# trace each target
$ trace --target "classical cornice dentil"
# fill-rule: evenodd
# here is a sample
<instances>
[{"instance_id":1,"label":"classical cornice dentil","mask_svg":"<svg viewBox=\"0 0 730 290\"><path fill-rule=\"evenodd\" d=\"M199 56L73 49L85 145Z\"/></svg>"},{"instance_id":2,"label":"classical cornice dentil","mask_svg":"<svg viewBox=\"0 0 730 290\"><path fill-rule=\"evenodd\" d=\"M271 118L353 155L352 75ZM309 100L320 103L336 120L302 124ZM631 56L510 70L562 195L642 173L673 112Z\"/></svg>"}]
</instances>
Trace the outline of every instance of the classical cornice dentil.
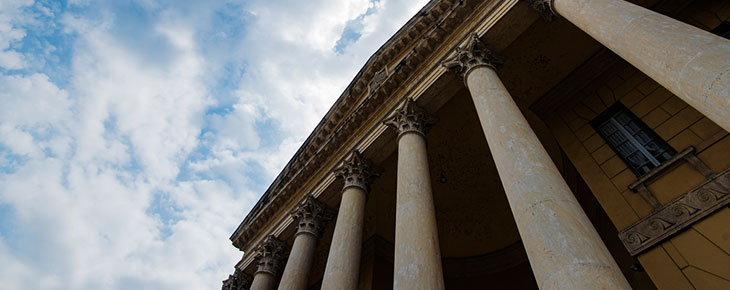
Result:
<instances>
[{"instance_id":1,"label":"classical cornice dentil","mask_svg":"<svg viewBox=\"0 0 730 290\"><path fill-rule=\"evenodd\" d=\"M402 105L393 112L390 116L383 120L383 124L395 129L399 138L405 134L411 132L419 134L425 137L429 127L437 122L438 120L430 115L426 110L416 104L414 100L409 97Z\"/></svg>"},{"instance_id":2,"label":"classical cornice dentil","mask_svg":"<svg viewBox=\"0 0 730 290\"><path fill-rule=\"evenodd\" d=\"M504 63L492 53L476 34L471 34L469 42L463 47L457 47L455 55L443 61L442 65L457 74L459 78L465 81L468 73L475 68L484 66L489 67L495 70Z\"/></svg>"},{"instance_id":3,"label":"classical cornice dentil","mask_svg":"<svg viewBox=\"0 0 730 290\"><path fill-rule=\"evenodd\" d=\"M297 220L297 235L304 233L311 234L318 238L327 222L333 218L333 213L326 206L326 205L318 201L313 196L309 195L290 213L296 222Z\"/></svg>"},{"instance_id":4,"label":"classical cornice dentil","mask_svg":"<svg viewBox=\"0 0 730 290\"><path fill-rule=\"evenodd\" d=\"M222 290L243 290L248 289L252 281L252 277L244 272L238 269L236 269L233 275L229 275L228 279L224 280L223 283Z\"/></svg>"},{"instance_id":5,"label":"classical cornice dentil","mask_svg":"<svg viewBox=\"0 0 730 290\"><path fill-rule=\"evenodd\" d=\"M347 158L334 171L335 175L344 180L343 190L351 186L362 188L365 192L369 192L369 185L373 179L379 176L382 171L382 169L373 165L370 161L364 158L359 151L353 150Z\"/></svg>"},{"instance_id":6,"label":"classical cornice dentil","mask_svg":"<svg viewBox=\"0 0 730 290\"><path fill-rule=\"evenodd\" d=\"M284 264L288 254L288 252L286 244L275 237L271 235L266 237L256 250L256 258L258 262L257 266L258 266L256 273L263 272L276 276Z\"/></svg>"},{"instance_id":7,"label":"classical cornice dentil","mask_svg":"<svg viewBox=\"0 0 730 290\"><path fill-rule=\"evenodd\" d=\"M531 7L539 13L542 18L546 21L553 21L558 14L554 11L554 0L526 0Z\"/></svg>"}]
</instances>

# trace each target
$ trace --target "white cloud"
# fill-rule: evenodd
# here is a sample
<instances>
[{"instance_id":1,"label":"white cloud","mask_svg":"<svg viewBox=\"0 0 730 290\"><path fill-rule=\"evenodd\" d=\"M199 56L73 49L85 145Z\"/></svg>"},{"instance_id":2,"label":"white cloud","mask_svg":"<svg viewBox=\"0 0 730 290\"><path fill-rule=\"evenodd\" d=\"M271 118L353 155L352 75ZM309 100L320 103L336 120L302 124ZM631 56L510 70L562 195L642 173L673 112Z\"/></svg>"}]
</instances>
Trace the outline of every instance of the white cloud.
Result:
<instances>
[{"instance_id":1,"label":"white cloud","mask_svg":"<svg viewBox=\"0 0 730 290\"><path fill-rule=\"evenodd\" d=\"M254 1L246 3L144 0L128 11L120 11L118 4L75 1L68 5L80 5L59 16L60 33L73 35L68 83L57 83L42 71L26 73L0 72L0 180L0 205L11 207L11 232L0 231L0 264L11 268L0 273L1 288L20 289L201 289L218 287L241 256L227 239L265 188L297 149L368 57L425 3L405 1ZM36 5L37 12L27 12L33 1L0 1L0 66L6 69L26 68L24 61L36 57L14 45L35 31L29 27L34 18L27 13L55 13ZM369 8L374 10L363 18L363 35L339 54L333 50L347 22L364 14Z\"/></svg>"},{"instance_id":2,"label":"white cloud","mask_svg":"<svg viewBox=\"0 0 730 290\"><path fill-rule=\"evenodd\" d=\"M23 39L26 33L24 29L18 28L18 24L22 24L29 20L23 16L22 9L33 4L33 0L5 0L0 2L0 67L8 69L22 69L25 65L25 61L22 54L15 51L10 48L11 44Z\"/></svg>"}]
</instances>

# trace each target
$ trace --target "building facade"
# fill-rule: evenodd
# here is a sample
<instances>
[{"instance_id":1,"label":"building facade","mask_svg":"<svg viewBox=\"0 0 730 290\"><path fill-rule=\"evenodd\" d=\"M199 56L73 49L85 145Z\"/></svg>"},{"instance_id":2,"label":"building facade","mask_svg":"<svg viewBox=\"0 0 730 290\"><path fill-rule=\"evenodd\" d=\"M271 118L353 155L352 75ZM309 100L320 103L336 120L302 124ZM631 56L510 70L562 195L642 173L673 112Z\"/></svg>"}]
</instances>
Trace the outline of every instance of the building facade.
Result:
<instances>
[{"instance_id":1,"label":"building facade","mask_svg":"<svg viewBox=\"0 0 730 290\"><path fill-rule=\"evenodd\" d=\"M687 289L730 289L730 39L730 2L720 0L432 0L371 57L230 238L243 254L222 289Z\"/></svg>"}]
</instances>

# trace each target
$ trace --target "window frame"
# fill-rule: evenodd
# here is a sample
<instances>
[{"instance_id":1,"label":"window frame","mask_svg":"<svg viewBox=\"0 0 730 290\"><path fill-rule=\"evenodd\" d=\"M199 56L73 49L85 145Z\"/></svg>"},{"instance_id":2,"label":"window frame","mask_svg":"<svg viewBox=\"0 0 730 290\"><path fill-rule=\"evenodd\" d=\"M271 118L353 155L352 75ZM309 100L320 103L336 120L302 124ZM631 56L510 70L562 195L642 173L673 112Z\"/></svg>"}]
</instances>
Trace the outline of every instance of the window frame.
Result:
<instances>
[{"instance_id":1,"label":"window frame","mask_svg":"<svg viewBox=\"0 0 730 290\"><path fill-rule=\"evenodd\" d=\"M627 131L625 127L617 121L614 117L622 111L631 119L630 121L637 125L640 131L642 131L652 140L646 143L653 142L666 152L670 157L676 154L677 150L670 145L653 130L647 126L644 122L629 109L620 102L616 102L593 119L589 123L596 132L614 152L627 166L637 177L641 177L651 171L651 169L658 167L670 158L660 161L641 144L631 132ZM642 172L641 167L636 167L635 164L628 159L632 154L624 156L618 148L608 138L600 128L603 124L611 119L625 138L648 160L651 166L647 172Z\"/></svg>"}]
</instances>

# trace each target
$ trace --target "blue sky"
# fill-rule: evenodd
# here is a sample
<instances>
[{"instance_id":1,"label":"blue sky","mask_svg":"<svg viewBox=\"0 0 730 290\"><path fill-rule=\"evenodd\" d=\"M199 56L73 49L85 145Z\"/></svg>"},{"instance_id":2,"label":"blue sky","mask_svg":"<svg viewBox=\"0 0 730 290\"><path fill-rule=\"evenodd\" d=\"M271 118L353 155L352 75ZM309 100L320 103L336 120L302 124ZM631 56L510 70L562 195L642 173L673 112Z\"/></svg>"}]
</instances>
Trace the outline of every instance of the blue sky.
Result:
<instances>
[{"instance_id":1,"label":"blue sky","mask_svg":"<svg viewBox=\"0 0 730 290\"><path fill-rule=\"evenodd\" d=\"M72 0L68 1L0 0L0 266L0 289L216 289L242 255L228 241L228 237L371 54L426 3L422 0L242 1L143 0L115 1Z\"/></svg>"}]
</instances>

